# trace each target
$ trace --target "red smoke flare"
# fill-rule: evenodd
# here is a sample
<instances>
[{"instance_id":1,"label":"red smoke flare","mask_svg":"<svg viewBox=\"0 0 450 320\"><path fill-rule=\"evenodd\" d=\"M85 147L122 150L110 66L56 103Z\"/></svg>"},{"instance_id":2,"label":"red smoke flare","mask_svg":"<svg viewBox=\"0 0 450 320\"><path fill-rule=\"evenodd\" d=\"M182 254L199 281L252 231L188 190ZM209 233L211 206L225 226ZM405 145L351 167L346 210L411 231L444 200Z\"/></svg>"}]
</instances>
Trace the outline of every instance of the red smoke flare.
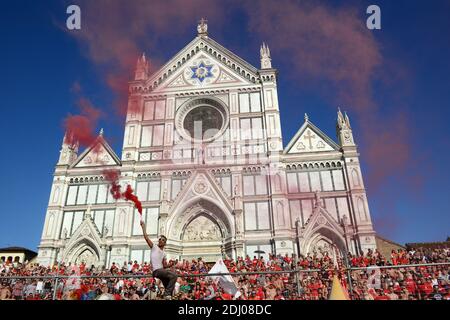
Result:
<instances>
[{"instance_id":1,"label":"red smoke flare","mask_svg":"<svg viewBox=\"0 0 450 320\"><path fill-rule=\"evenodd\" d=\"M128 184L125 193L121 193L121 187L118 183L120 172L115 169L110 169L108 170L104 170L103 173L105 176L106 180L110 182L111 186L110 192L115 200L118 200L122 198L128 201L132 201L137 209L142 219L142 204L136 195L133 194L133 188Z\"/></svg>"},{"instance_id":2,"label":"red smoke flare","mask_svg":"<svg viewBox=\"0 0 450 320\"><path fill-rule=\"evenodd\" d=\"M121 187L118 183L119 177L119 171L117 170L104 170L103 173L105 176L106 180L110 182L111 186L111 190L110 191L114 199L117 200L121 198Z\"/></svg>"},{"instance_id":3,"label":"red smoke flare","mask_svg":"<svg viewBox=\"0 0 450 320\"><path fill-rule=\"evenodd\" d=\"M142 205L137 196L133 194L133 190L130 185L127 185L126 191L121 195L127 200L129 200L133 202L138 210L142 218Z\"/></svg>"}]
</instances>

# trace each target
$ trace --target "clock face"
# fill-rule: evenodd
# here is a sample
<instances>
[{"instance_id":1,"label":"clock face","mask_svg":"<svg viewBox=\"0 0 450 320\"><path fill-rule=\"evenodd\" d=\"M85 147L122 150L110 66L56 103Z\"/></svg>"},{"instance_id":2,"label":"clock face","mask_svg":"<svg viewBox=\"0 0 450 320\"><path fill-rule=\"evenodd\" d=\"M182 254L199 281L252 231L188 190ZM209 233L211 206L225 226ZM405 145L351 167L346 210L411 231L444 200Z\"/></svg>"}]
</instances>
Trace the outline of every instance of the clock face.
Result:
<instances>
[{"instance_id":1,"label":"clock face","mask_svg":"<svg viewBox=\"0 0 450 320\"><path fill-rule=\"evenodd\" d=\"M213 138L222 128L224 123L224 120L221 113L215 108L211 106L203 105L204 106L199 106L189 112L184 119L183 123L183 127L185 131L189 134L191 138L198 140L205 140Z\"/></svg>"}]
</instances>

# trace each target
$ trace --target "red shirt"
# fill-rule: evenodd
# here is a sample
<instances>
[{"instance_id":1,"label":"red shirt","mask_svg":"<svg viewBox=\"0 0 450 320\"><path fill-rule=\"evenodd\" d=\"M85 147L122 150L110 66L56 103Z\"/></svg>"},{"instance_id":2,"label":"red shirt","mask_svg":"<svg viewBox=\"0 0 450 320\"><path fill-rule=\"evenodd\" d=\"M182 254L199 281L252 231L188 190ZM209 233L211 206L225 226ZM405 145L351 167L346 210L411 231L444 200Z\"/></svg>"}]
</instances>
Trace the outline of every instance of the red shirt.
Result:
<instances>
[{"instance_id":1,"label":"red shirt","mask_svg":"<svg viewBox=\"0 0 450 320\"><path fill-rule=\"evenodd\" d=\"M417 286L414 280L412 279L407 279L406 282L406 287L409 292L413 294L416 292Z\"/></svg>"},{"instance_id":2,"label":"red shirt","mask_svg":"<svg viewBox=\"0 0 450 320\"><path fill-rule=\"evenodd\" d=\"M431 284L427 282L428 283L425 283L421 285L419 285L419 289L422 290L420 291L426 293L428 295L432 293L433 289L432 285Z\"/></svg>"},{"instance_id":3,"label":"red shirt","mask_svg":"<svg viewBox=\"0 0 450 320\"><path fill-rule=\"evenodd\" d=\"M264 292L261 290L263 289L259 289L256 294L256 297L257 295L260 299L258 300L264 300L265 298Z\"/></svg>"},{"instance_id":4,"label":"red shirt","mask_svg":"<svg viewBox=\"0 0 450 320\"><path fill-rule=\"evenodd\" d=\"M225 292L222 294L222 298L225 300L232 300L232 296L229 294Z\"/></svg>"}]
</instances>

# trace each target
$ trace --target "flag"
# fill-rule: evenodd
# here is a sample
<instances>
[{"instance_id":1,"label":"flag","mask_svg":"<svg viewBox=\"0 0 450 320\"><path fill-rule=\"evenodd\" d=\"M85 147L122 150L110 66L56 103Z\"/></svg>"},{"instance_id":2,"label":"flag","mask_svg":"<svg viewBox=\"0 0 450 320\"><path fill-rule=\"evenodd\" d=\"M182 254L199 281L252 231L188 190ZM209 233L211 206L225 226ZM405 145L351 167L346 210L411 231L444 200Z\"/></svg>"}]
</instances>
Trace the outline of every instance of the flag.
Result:
<instances>
[{"instance_id":1,"label":"flag","mask_svg":"<svg viewBox=\"0 0 450 320\"><path fill-rule=\"evenodd\" d=\"M231 275L224 275L222 276L212 276L208 278L210 278L215 282L220 284L221 288L223 288L227 293L232 295L236 298L240 297L240 292L237 287ZM229 272L225 264L222 259L219 259L211 269L210 268L209 274L220 273L229 273Z\"/></svg>"},{"instance_id":2,"label":"flag","mask_svg":"<svg viewBox=\"0 0 450 320\"><path fill-rule=\"evenodd\" d=\"M337 276L335 275L333 278L331 293L329 297L329 300L349 300L348 295L346 291L342 286Z\"/></svg>"}]
</instances>

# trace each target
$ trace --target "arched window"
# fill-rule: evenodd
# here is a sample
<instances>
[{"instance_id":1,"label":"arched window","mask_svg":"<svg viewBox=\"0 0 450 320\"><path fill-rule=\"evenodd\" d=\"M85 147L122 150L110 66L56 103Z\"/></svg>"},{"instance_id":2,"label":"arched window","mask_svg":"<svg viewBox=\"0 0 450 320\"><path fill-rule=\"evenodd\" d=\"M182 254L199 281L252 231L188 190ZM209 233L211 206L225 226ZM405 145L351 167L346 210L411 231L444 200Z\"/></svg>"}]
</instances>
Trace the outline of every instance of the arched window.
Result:
<instances>
[{"instance_id":1,"label":"arched window","mask_svg":"<svg viewBox=\"0 0 450 320\"><path fill-rule=\"evenodd\" d=\"M15 262L20 262L20 257L19 256L15 256L14 261Z\"/></svg>"},{"instance_id":2,"label":"arched window","mask_svg":"<svg viewBox=\"0 0 450 320\"><path fill-rule=\"evenodd\" d=\"M357 205L360 219L362 221L367 221L367 216L364 201L360 196L357 201Z\"/></svg>"}]
</instances>

